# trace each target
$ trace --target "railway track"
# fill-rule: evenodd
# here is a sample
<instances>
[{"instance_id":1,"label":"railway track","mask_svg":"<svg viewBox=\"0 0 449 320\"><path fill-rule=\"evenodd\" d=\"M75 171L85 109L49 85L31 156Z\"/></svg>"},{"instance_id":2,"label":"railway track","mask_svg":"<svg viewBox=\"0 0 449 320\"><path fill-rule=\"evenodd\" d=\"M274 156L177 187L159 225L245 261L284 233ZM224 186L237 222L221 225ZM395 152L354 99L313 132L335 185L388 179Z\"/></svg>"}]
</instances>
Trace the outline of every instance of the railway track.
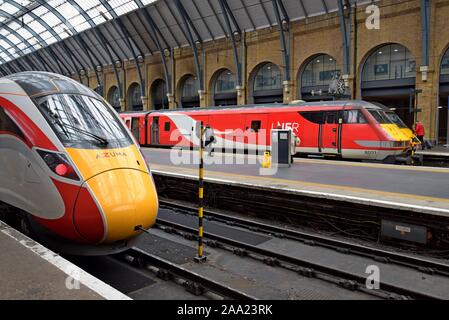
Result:
<instances>
[{"instance_id":1,"label":"railway track","mask_svg":"<svg viewBox=\"0 0 449 320\"><path fill-rule=\"evenodd\" d=\"M243 292L192 271L179 265L145 251L139 248L134 247L121 254L126 258L132 258L130 262L134 265L151 271L159 278L166 281L172 281L182 286L188 291L197 296L210 292L224 299L247 300L255 300L257 299Z\"/></svg>"},{"instance_id":2,"label":"railway track","mask_svg":"<svg viewBox=\"0 0 449 320\"><path fill-rule=\"evenodd\" d=\"M449 277L449 264L430 260L425 258L418 257L373 247L365 246L347 241L340 240L322 235L280 227L235 216L226 215L215 211L205 210L204 213L207 219L221 222L254 231L272 235L276 237L289 239L310 245L319 246L335 250L343 253L354 254L372 259L381 262L391 263L416 269L419 271L432 274L438 274ZM161 205L173 209L178 209L183 210L187 213L193 215L197 215L197 210L195 207L176 202L160 199Z\"/></svg>"},{"instance_id":3,"label":"railway track","mask_svg":"<svg viewBox=\"0 0 449 320\"><path fill-rule=\"evenodd\" d=\"M382 281L382 290L366 290L366 275L361 275L354 272L349 272L327 265L316 263L270 250L265 249L240 241L209 232L206 229L204 233L207 245L231 251L237 255L246 256L261 260L270 265L284 267L305 276L318 278L335 283L351 290L358 290L387 299L442 299L440 295L404 287L387 281ZM322 236L274 226L233 216L224 215L217 212L206 211L205 216L212 220L236 227L245 228L251 231L269 234L279 238L283 238L301 242L307 245L332 249L343 254L364 257L386 264L395 265L416 270L424 274L449 277L449 265L426 259L402 254L334 239ZM169 233L176 233L193 241L196 237L197 229L193 227L174 222L167 219L159 218L157 222L159 227ZM161 206L184 214L193 215L197 213L195 208L178 203L160 200Z\"/></svg>"}]
</instances>

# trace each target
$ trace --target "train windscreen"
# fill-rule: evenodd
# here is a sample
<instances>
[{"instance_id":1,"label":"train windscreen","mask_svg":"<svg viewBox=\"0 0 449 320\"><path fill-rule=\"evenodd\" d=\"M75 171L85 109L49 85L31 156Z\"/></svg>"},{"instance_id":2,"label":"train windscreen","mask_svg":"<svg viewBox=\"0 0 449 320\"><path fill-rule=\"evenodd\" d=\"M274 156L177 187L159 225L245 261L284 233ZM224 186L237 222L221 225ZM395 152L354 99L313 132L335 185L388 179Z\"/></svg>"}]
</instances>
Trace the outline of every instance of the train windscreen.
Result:
<instances>
[{"instance_id":1,"label":"train windscreen","mask_svg":"<svg viewBox=\"0 0 449 320\"><path fill-rule=\"evenodd\" d=\"M92 97L82 95L66 94L56 94L43 97L37 101L38 108L43 114L46 119L65 147L93 149L94 148L119 148L126 147L132 144L132 140L126 131L122 122L104 102Z\"/></svg>"},{"instance_id":2,"label":"train windscreen","mask_svg":"<svg viewBox=\"0 0 449 320\"><path fill-rule=\"evenodd\" d=\"M371 110L373 109L367 111L374 117L374 119L380 124L392 124L393 122L386 114L384 111L380 110Z\"/></svg>"},{"instance_id":3,"label":"train windscreen","mask_svg":"<svg viewBox=\"0 0 449 320\"><path fill-rule=\"evenodd\" d=\"M402 120L395 112L391 111L387 111L386 114L390 119L393 123L397 124L399 128L408 128Z\"/></svg>"}]
</instances>

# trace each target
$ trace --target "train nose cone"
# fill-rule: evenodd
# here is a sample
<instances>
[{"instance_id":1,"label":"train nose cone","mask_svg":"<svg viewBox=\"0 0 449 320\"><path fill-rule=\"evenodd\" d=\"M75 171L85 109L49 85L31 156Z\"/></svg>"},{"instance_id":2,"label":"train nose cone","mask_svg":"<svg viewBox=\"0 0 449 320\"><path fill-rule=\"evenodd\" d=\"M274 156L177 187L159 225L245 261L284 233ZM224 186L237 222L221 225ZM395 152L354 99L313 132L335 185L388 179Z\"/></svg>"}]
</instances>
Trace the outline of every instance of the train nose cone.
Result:
<instances>
[{"instance_id":1,"label":"train nose cone","mask_svg":"<svg viewBox=\"0 0 449 320\"><path fill-rule=\"evenodd\" d=\"M141 226L146 229L150 228L155 222L157 216L158 206L158 200L156 190L150 175L142 171L131 169L117 169L102 173L91 178L85 183L89 187L97 205L100 209L102 214L105 227L102 242L107 243L111 243L120 240L126 240L140 233L136 230L136 226ZM83 226L77 226L80 233L84 235L91 227L87 221L83 221ZM75 210L74 214L76 223L78 217L84 214L79 210Z\"/></svg>"}]
</instances>

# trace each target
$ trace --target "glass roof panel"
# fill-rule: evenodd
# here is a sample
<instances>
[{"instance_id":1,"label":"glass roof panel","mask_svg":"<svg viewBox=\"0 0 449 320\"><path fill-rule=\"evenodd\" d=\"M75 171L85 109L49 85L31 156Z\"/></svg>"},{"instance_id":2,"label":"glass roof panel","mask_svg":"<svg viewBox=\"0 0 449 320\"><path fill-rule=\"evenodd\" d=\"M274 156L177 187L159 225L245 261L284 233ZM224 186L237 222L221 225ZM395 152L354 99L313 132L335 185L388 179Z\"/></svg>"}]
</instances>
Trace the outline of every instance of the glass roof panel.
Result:
<instances>
[{"instance_id":1,"label":"glass roof panel","mask_svg":"<svg viewBox=\"0 0 449 320\"><path fill-rule=\"evenodd\" d=\"M2 34L23 51L17 53L12 49L11 56L23 55L30 46L33 51L70 36L88 29L93 25L103 24L112 19L140 8L135 0L43 0L0 0L0 22L15 31L11 33L8 28L0 28ZM310 8L314 7L317 14L324 10L323 4L328 4L330 12L336 11L337 0L318 1L314 0L303 0ZM246 4L250 16L254 17L257 7L270 0L250 0L237 2ZM288 10L292 9L292 20L299 19L301 15L296 14L293 9L298 7L297 0L285 0ZM181 28L175 23L168 22L169 33L175 33L175 39ZM7 51L10 47L0 48L0 56L5 60L10 59ZM140 0L144 6L161 1L169 2L174 0ZM173 18L162 5L161 14L169 15L168 21ZM182 0L186 5L187 12L193 8L189 4L190 0ZM351 0L350 3L367 3L369 0ZM216 37L220 37L220 31L213 32ZM197 16L197 12L191 12L192 16ZM108 4L103 6L102 1ZM236 10L231 5L231 10ZM205 1L197 1L198 4ZM84 10L83 14L78 10ZM159 21L161 17L155 17Z\"/></svg>"}]
</instances>

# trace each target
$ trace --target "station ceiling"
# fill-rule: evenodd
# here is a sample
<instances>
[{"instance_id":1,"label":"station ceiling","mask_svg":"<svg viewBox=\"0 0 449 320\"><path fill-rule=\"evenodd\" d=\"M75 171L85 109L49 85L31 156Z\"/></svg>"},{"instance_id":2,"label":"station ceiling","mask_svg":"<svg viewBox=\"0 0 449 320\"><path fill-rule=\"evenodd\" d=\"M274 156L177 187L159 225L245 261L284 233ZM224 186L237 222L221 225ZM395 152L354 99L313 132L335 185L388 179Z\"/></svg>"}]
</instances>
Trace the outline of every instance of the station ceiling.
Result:
<instances>
[{"instance_id":1,"label":"station ceiling","mask_svg":"<svg viewBox=\"0 0 449 320\"><path fill-rule=\"evenodd\" d=\"M331 12L338 11L338 1L347 6L357 3L362 4L372 2L365 0L33 0L0 0L0 72L6 74L29 70L44 70L67 74L76 74L83 70L95 68L99 69L113 63L117 64L125 60L141 59L145 56L174 48L188 46L193 42L200 43L211 41L229 36L226 15L233 33L255 30L277 25L274 7L274 3L278 3L283 20L294 21Z\"/></svg>"}]
</instances>

